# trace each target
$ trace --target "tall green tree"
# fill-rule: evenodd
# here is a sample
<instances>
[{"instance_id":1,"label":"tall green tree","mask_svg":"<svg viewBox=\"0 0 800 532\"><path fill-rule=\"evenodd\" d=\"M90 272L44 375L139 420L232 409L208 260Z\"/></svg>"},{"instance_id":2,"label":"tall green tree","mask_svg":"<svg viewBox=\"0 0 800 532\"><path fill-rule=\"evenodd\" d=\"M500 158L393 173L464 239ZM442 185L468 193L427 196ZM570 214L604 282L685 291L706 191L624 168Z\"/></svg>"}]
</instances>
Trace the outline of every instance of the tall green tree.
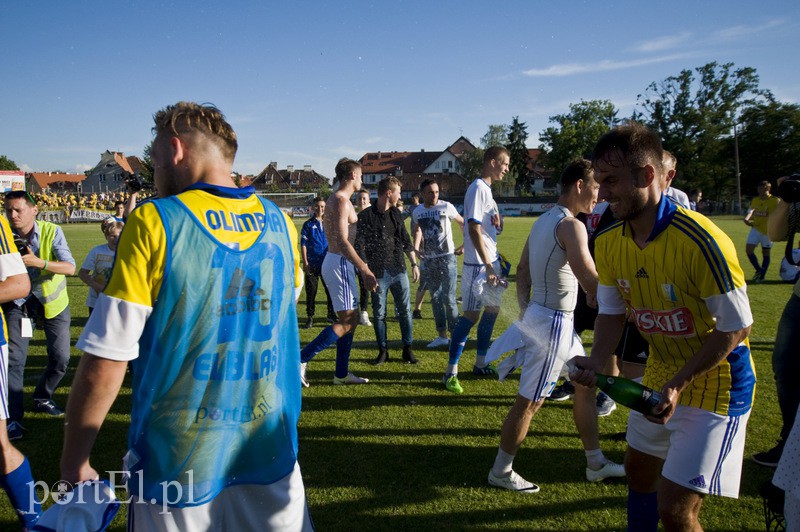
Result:
<instances>
[{"instance_id":1,"label":"tall green tree","mask_svg":"<svg viewBox=\"0 0 800 532\"><path fill-rule=\"evenodd\" d=\"M528 166L529 156L526 144L528 136L526 123L520 121L518 116L514 116L511 124L508 129L508 142L507 147L510 153L510 165L507 179L509 188L517 190L520 193L529 193L532 185L532 181Z\"/></svg>"},{"instance_id":2,"label":"tall green tree","mask_svg":"<svg viewBox=\"0 0 800 532\"><path fill-rule=\"evenodd\" d=\"M643 122L658 132L666 149L670 150L678 159L677 175L679 188L703 188L705 197L724 200L733 197L736 186L734 154L730 140L734 123L743 109L761 102L774 100L769 92L759 88L759 78L754 68L735 68L733 63L720 64L712 62L692 70L685 70L660 82L652 82L643 94L638 96L634 118Z\"/></svg>"},{"instance_id":3,"label":"tall green tree","mask_svg":"<svg viewBox=\"0 0 800 532\"><path fill-rule=\"evenodd\" d=\"M19 168L14 161L10 159L4 155L0 155L0 170L8 170L12 171L19 170Z\"/></svg>"},{"instance_id":4,"label":"tall green tree","mask_svg":"<svg viewBox=\"0 0 800 532\"><path fill-rule=\"evenodd\" d=\"M551 116L548 121L554 124L540 133L539 137L541 142L542 162L546 168L553 170L555 176L559 176L563 170L569 163L577 158L590 156L595 144L600 137L618 123L618 109L608 100L583 100L578 103L570 104L568 113Z\"/></svg>"},{"instance_id":5,"label":"tall green tree","mask_svg":"<svg viewBox=\"0 0 800 532\"><path fill-rule=\"evenodd\" d=\"M751 106L743 111L739 120L738 137L742 192L746 196L755 196L757 183L765 179L769 180L774 184L778 177L800 171L800 105L772 101Z\"/></svg>"},{"instance_id":6,"label":"tall green tree","mask_svg":"<svg viewBox=\"0 0 800 532\"><path fill-rule=\"evenodd\" d=\"M476 148L475 150L463 153L458 159L460 174L469 182L470 182L479 177L481 173L484 150L480 148Z\"/></svg>"},{"instance_id":7,"label":"tall green tree","mask_svg":"<svg viewBox=\"0 0 800 532\"><path fill-rule=\"evenodd\" d=\"M500 124L493 124L488 126L487 132L481 139L481 146L484 150L490 147L497 146L507 146L509 141L508 134L508 126Z\"/></svg>"}]
</instances>

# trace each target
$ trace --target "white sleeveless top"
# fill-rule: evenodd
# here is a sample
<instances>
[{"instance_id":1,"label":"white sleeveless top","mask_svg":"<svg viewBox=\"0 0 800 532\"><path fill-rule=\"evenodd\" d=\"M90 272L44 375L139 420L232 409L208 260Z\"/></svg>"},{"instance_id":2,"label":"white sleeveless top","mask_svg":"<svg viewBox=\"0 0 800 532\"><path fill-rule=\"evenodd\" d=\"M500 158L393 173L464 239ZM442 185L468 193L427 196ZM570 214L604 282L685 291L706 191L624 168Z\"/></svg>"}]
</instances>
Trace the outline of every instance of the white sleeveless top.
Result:
<instances>
[{"instance_id":1,"label":"white sleeveless top","mask_svg":"<svg viewBox=\"0 0 800 532\"><path fill-rule=\"evenodd\" d=\"M572 213L565 207L556 205L544 214L534 223L528 238L530 272L533 290L531 302L550 309L566 312L574 311L577 299L578 283L567 260L565 249L556 237L556 231L560 222L567 217L573 217Z\"/></svg>"}]
</instances>

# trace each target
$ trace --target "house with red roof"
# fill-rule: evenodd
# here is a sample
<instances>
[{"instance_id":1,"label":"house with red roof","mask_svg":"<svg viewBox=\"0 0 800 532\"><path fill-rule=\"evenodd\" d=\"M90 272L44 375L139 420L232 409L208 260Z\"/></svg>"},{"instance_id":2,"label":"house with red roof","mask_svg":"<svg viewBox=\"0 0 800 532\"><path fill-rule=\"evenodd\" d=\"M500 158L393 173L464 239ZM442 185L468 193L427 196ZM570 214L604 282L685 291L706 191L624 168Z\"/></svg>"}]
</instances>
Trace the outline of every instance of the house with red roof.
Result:
<instances>
[{"instance_id":1,"label":"house with red roof","mask_svg":"<svg viewBox=\"0 0 800 532\"><path fill-rule=\"evenodd\" d=\"M71 174L56 172L31 172L25 174L26 184L26 191L37 193L66 192L79 192L82 188L82 182L88 177L84 174Z\"/></svg>"},{"instance_id":2,"label":"house with red roof","mask_svg":"<svg viewBox=\"0 0 800 532\"><path fill-rule=\"evenodd\" d=\"M250 183L257 191L270 192L287 192L285 193L322 190L329 187L330 183L327 177L315 171L311 165L306 165L301 169L295 169L294 165L289 165L284 169L278 169L278 162L270 162L260 173L250 179Z\"/></svg>"},{"instance_id":3,"label":"house with red roof","mask_svg":"<svg viewBox=\"0 0 800 532\"><path fill-rule=\"evenodd\" d=\"M420 183L426 179L435 179L439 185L442 198L463 196L469 184L461 174L459 159L464 153L474 151L476 148L469 140L462 136L443 151L431 151L421 150L417 152L368 152L359 161L362 167L362 181L365 187L374 189L381 180L389 176L395 176L401 181L403 189L402 198L408 198L419 189Z\"/></svg>"}]
</instances>

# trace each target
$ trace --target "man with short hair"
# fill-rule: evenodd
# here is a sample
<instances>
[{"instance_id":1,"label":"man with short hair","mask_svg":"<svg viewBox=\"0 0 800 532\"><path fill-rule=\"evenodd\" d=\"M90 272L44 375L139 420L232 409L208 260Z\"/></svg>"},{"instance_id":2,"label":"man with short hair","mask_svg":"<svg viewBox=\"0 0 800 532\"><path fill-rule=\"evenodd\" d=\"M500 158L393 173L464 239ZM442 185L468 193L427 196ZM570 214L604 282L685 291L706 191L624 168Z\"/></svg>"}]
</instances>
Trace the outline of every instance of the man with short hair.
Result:
<instances>
[{"instance_id":1,"label":"man with short hair","mask_svg":"<svg viewBox=\"0 0 800 532\"><path fill-rule=\"evenodd\" d=\"M24 191L15 191L5 194L5 211L31 282L30 295L2 304L8 325L9 357L8 369L9 387L9 433L14 440L22 437L24 371L34 322L38 319L43 323L47 349L47 365L33 393L34 411L58 417L64 414L54 400L55 392L66 371L70 355L70 331L71 321L66 276L74 275L76 266L62 229L57 225L49 222L36 220L38 209L32 197Z\"/></svg>"},{"instance_id":2,"label":"man with short hair","mask_svg":"<svg viewBox=\"0 0 800 532\"><path fill-rule=\"evenodd\" d=\"M684 192L676 188L672 187L672 183L676 175L677 158L671 152L664 150L662 165L662 188L666 196L675 203L680 206L689 209L690 207L690 201L688 195Z\"/></svg>"},{"instance_id":3,"label":"man with short hair","mask_svg":"<svg viewBox=\"0 0 800 532\"><path fill-rule=\"evenodd\" d=\"M99 478L89 459L99 429L119 392L129 361L133 360L132 407L129 446L123 467L131 474L127 530L296 530L312 530L301 473L297 461L297 423L300 411L299 338L295 303L302 282L295 225L274 203L259 198L252 187L237 188L230 175L238 143L235 133L218 108L181 101L156 113L152 154L158 199L142 204L131 214L119 242L116 262L106 290L101 294L77 345L83 352L67 406L61 479L72 484Z\"/></svg>"},{"instance_id":4,"label":"man with short hair","mask_svg":"<svg viewBox=\"0 0 800 532\"><path fill-rule=\"evenodd\" d=\"M485 358L490 343L494 325L500 308L502 293L501 267L497 250L497 235L501 225L501 219L492 195L491 183L501 181L508 171L510 159L509 151L501 146L494 146L487 149L484 155L482 173L468 188L464 201L464 259L461 282L463 313L451 335L448 366L442 380L446 389L454 393L464 393L458 377L458 363L463 352L469 333L474 325L478 322L476 359L473 369L473 374L481 376L497 375L495 367L487 364Z\"/></svg>"},{"instance_id":5,"label":"man with short hair","mask_svg":"<svg viewBox=\"0 0 800 532\"><path fill-rule=\"evenodd\" d=\"M399 181L394 175L379 181L377 190L378 196L376 203L370 208L359 213L355 247L359 255L366 261L377 280L377 290L372 294L373 322L379 352L373 364L379 365L389 360L386 326L387 293L391 291L398 311L402 340L402 358L404 362L414 364L418 362L412 350L413 336L413 329L410 302L410 287L406 270L404 253L408 256L412 266L412 272L415 283L419 280L419 267L411 241L402 219L401 212L395 207L402 189Z\"/></svg>"},{"instance_id":6,"label":"man with short hair","mask_svg":"<svg viewBox=\"0 0 800 532\"><path fill-rule=\"evenodd\" d=\"M586 226L574 216L578 213L590 214L596 202L598 186L589 161L580 160L570 163L560 177L561 192L556 205L537 219L532 227L517 268L517 295L521 318L493 343L486 360L496 360L504 351L516 350L499 368L501 380L517 367L522 367L518 395L503 424L498 452L487 482L493 486L526 493L536 493L540 488L513 471L513 460L526 436L533 416L553 390L566 362L573 357L586 357L581 341L574 329L573 316L580 284L586 293L588 304L595 305L598 276L589 250ZM596 481L625 475L623 466L607 460L600 449L595 401L595 389L577 385L575 389L574 419L583 444L587 460L586 479Z\"/></svg>"},{"instance_id":7,"label":"man with short hair","mask_svg":"<svg viewBox=\"0 0 800 532\"><path fill-rule=\"evenodd\" d=\"M768 219L770 214L776 210L779 202L779 198L770 194L771 186L769 181L761 181L758 185L758 196L753 198L750 206L743 220L745 224L751 227L746 244L746 255L756 271L752 279L752 283L760 283L764 281L770 262L770 251L773 245L768 235ZM755 255L755 248L760 245L762 249L763 261L760 265Z\"/></svg>"},{"instance_id":8,"label":"man with short hair","mask_svg":"<svg viewBox=\"0 0 800 532\"><path fill-rule=\"evenodd\" d=\"M628 530L657 531L659 517L667 530L700 530L699 515L706 494L738 497L746 428L754 396L755 376L748 340L752 318L743 274L731 239L704 216L676 206L662 194L661 178L663 152L658 134L635 122L628 122L603 136L593 150L593 165L601 196L606 199L617 221L596 237L595 256L599 280L597 296L599 310L590 358L573 358L578 368L569 375L577 383L589 386L596 384L595 372L601 373L619 340L629 310L651 348L642 384L659 392L662 397L649 416L633 411L629 413L625 465L628 481Z\"/></svg>"},{"instance_id":9,"label":"man with short hair","mask_svg":"<svg viewBox=\"0 0 800 532\"><path fill-rule=\"evenodd\" d=\"M439 199L439 185L434 179L426 179L420 185L423 203L415 208L412 215L412 225L414 229L414 250L420 250L421 262L421 272L420 285L426 285L430 291L433 314L438 337L428 344L428 348L443 347L449 345L448 332L452 332L458 317L458 308L456 302L457 269L456 252L452 236L451 222L455 221L463 231L464 221L451 203Z\"/></svg>"},{"instance_id":10,"label":"man with short hair","mask_svg":"<svg viewBox=\"0 0 800 532\"><path fill-rule=\"evenodd\" d=\"M319 197L314 200L311 216L303 225L301 231L301 255L305 277L306 303L306 311L307 319L305 323L305 328L312 328L316 305L315 300L321 275L321 267L328 249L328 244L324 229L323 219L326 204L324 198ZM336 321L336 314L334 313L329 292L323 278L322 284L326 297L328 318L331 322Z\"/></svg>"},{"instance_id":11,"label":"man with short hair","mask_svg":"<svg viewBox=\"0 0 800 532\"><path fill-rule=\"evenodd\" d=\"M322 275L331 295L333 308L337 315L337 321L325 329L301 350L301 378L304 386L310 386L306 376L307 363L323 350L336 343L336 363L333 381L334 385L367 384L369 379L356 376L349 371L349 361L355 329L359 324L359 296L356 290L355 271L359 271L367 290L374 291L377 283L375 276L353 247L358 219L350 197L362 187L362 169L359 162L343 157L337 164L335 170L335 181L337 188L327 201L324 222L329 247L322 266Z\"/></svg>"},{"instance_id":12,"label":"man with short hair","mask_svg":"<svg viewBox=\"0 0 800 532\"><path fill-rule=\"evenodd\" d=\"M702 200L703 195L702 190L698 189L691 190L689 195L690 201L689 208L694 211L698 211Z\"/></svg>"}]
</instances>

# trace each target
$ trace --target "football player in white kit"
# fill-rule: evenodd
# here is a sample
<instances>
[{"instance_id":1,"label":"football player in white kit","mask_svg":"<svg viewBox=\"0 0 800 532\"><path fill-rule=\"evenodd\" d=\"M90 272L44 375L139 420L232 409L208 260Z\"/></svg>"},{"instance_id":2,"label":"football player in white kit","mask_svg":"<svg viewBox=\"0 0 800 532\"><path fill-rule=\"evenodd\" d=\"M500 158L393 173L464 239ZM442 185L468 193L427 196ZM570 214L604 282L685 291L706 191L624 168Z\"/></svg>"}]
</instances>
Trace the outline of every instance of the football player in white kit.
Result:
<instances>
[{"instance_id":1,"label":"football player in white kit","mask_svg":"<svg viewBox=\"0 0 800 532\"><path fill-rule=\"evenodd\" d=\"M574 356L585 356L581 340L574 331L573 318L579 283L585 291L590 305L596 305L597 275L588 247L588 237L585 225L574 216L579 212L590 213L596 203L599 186L594 179L590 161L578 160L567 166L560 179L561 193L557 204L535 222L523 250L517 270L517 299L523 316L492 344L487 357L490 362L511 349L516 351L497 367L501 380L517 367L522 367L518 395L503 424L499 450L493 467L488 476L488 483L493 486L526 493L536 493L540 488L518 475L512 468L514 458L527 433L532 418L552 391L566 362ZM625 475L623 466L607 460L600 449L594 389L576 385L574 418L587 458L586 478L591 482Z\"/></svg>"}]
</instances>

